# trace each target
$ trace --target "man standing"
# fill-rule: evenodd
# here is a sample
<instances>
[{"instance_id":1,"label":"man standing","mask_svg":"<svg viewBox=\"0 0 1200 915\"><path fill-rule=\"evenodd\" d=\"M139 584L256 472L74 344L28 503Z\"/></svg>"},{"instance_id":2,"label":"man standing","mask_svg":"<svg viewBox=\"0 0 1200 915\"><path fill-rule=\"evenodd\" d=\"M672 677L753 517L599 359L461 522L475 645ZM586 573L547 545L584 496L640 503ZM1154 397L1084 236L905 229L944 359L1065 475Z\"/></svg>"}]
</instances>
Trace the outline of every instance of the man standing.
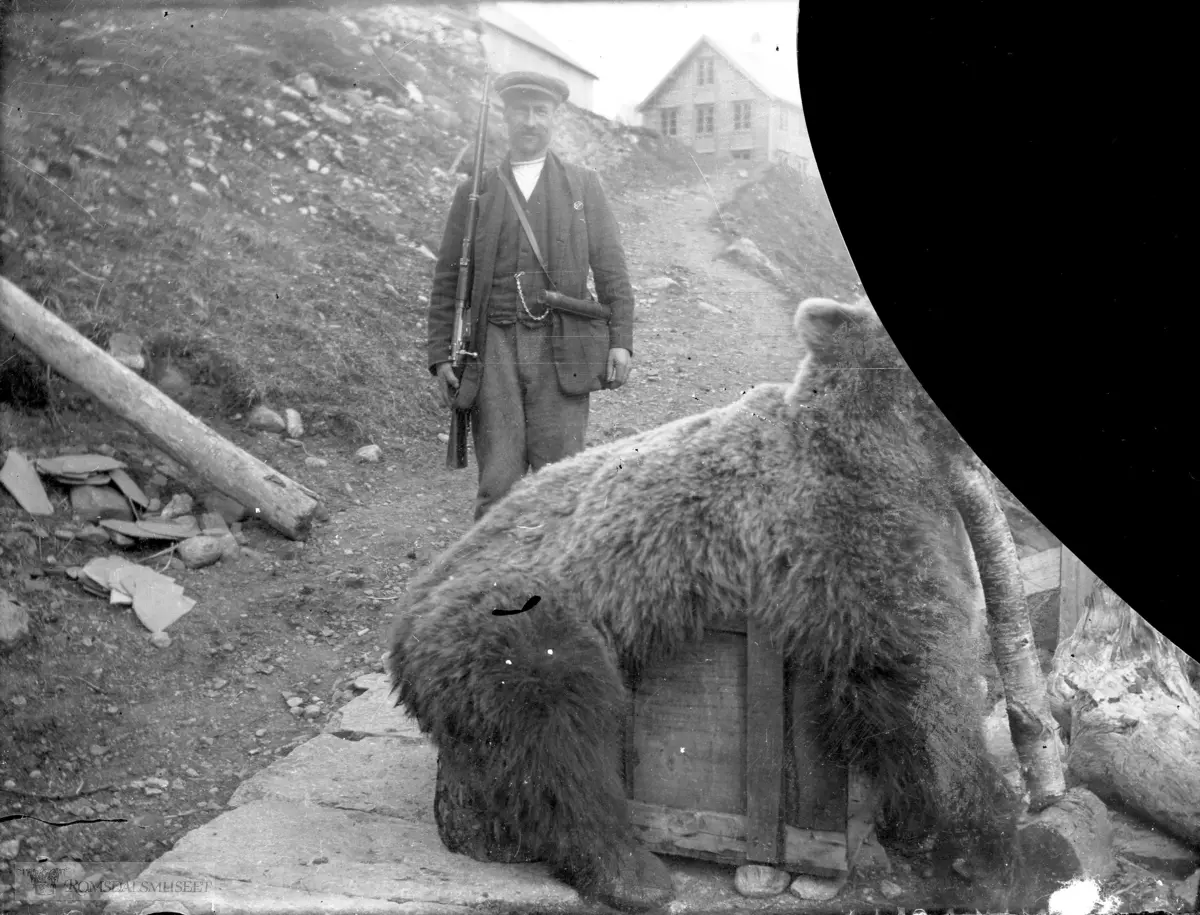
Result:
<instances>
[{"instance_id":1,"label":"man standing","mask_svg":"<svg viewBox=\"0 0 1200 915\"><path fill-rule=\"evenodd\" d=\"M436 266L428 318L428 361L443 403L470 409L480 479L474 517L476 521L526 473L583 450L591 391L619 388L628 377L632 355L633 298L618 228L595 171L566 163L549 150L559 109L570 93L563 80L531 72L512 72L494 83L503 101L510 150L503 164L486 172L481 181L473 259L471 310L474 348L483 366L477 392L461 391L450 361L458 268L470 191L470 181L459 186L450 212ZM589 269L600 301L612 310L608 323L553 311L538 303L538 292L551 291L586 300Z\"/></svg>"}]
</instances>

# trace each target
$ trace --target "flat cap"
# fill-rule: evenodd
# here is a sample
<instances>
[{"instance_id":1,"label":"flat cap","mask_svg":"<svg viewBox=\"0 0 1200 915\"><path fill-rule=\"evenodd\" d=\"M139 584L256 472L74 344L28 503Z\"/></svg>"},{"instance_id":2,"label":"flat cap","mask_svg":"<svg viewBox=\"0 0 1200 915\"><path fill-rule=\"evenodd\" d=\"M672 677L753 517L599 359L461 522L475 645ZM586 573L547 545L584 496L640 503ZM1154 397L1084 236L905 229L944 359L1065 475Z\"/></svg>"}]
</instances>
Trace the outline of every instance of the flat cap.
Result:
<instances>
[{"instance_id":1,"label":"flat cap","mask_svg":"<svg viewBox=\"0 0 1200 915\"><path fill-rule=\"evenodd\" d=\"M569 87L564 81L555 77L530 71L514 71L502 75L495 82L495 89L502 98L509 92L528 92L546 96L559 105L569 97Z\"/></svg>"}]
</instances>

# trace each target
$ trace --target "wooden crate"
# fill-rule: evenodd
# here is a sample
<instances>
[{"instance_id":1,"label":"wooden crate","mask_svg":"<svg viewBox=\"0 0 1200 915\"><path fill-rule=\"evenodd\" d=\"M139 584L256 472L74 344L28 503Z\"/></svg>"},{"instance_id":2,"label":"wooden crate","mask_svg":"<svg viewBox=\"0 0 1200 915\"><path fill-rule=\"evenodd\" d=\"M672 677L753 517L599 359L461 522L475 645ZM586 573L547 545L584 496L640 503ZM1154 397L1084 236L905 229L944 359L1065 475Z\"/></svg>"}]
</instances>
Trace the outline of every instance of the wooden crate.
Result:
<instances>
[{"instance_id":1,"label":"wooden crate","mask_svg":"<svg viewBox=\"0 0 1200 915\"><path fill-rule=\"evenodd\" d=\"M710 624L702 641L685 646L674 658L648 668L633 692L624 734L623 765L633 822L642 840L652 851L737 865L752 863L770 864L792 872L827 877L844 877L869 827L873 811L865 781L819 756L804 682L787 674L783 657L754 626L731 618Z\"/></svg>"}]
</instances>

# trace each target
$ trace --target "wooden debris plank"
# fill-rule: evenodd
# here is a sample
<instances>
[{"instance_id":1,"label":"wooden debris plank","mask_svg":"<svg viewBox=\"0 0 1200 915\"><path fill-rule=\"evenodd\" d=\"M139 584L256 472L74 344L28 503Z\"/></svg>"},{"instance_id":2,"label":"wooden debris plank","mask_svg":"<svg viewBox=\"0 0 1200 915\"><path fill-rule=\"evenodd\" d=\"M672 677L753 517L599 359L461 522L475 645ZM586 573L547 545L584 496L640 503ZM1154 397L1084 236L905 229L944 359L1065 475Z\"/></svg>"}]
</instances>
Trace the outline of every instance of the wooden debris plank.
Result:
<instances>
[{"instance_id":1,"label":"wooden debris plank","mask_svg":"<svg viewBox=\"0 0 1200 915\"><path fill-rule=\"evenodd\" d=\"M32 515L53 515L54 511L33 464L16 450L8 450L4 466L0 471L0 482L12 495L22 509Z\"/></svg>"},{"instance_id":2,"label":"wooden debris plank","mask_svg":"<svg viewBox=\"0 0 1200 915\"><path fill-rule=\"evenodd\" d=\"M51 367L86 390L102 404L133 425L173 459L186 465L209 485L237 500L290 539L306 539L319 504L310 491L228 441L43 307L10 281L0 276L0 323Z\"/></svg>"}]
</instances>

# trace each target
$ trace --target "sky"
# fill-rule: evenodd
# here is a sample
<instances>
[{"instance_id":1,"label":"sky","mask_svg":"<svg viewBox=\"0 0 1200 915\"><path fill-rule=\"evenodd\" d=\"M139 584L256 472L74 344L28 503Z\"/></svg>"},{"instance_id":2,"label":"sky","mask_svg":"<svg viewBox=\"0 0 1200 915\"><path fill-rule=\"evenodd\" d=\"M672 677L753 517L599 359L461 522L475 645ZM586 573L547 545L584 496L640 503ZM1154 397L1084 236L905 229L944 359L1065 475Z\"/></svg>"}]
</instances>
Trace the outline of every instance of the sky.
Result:
<instances>
[{"instance_id":1,"label":"sky","mask_svg":"<svg viewBox=\"0 0 1200 915\"><path fill-rule=\"evenodd\" d=\"M700 0L696 2L651 0L544 2L499 2L497 6L542 33L583 66L600 77L595 86L594 107L598 113L611 118L621 113L621 107L639 105L703 33L734 50L748 45L752 34L759 31L764 45L770 42L795 61L797 0Z\"/></svg>"}]
</instances>

